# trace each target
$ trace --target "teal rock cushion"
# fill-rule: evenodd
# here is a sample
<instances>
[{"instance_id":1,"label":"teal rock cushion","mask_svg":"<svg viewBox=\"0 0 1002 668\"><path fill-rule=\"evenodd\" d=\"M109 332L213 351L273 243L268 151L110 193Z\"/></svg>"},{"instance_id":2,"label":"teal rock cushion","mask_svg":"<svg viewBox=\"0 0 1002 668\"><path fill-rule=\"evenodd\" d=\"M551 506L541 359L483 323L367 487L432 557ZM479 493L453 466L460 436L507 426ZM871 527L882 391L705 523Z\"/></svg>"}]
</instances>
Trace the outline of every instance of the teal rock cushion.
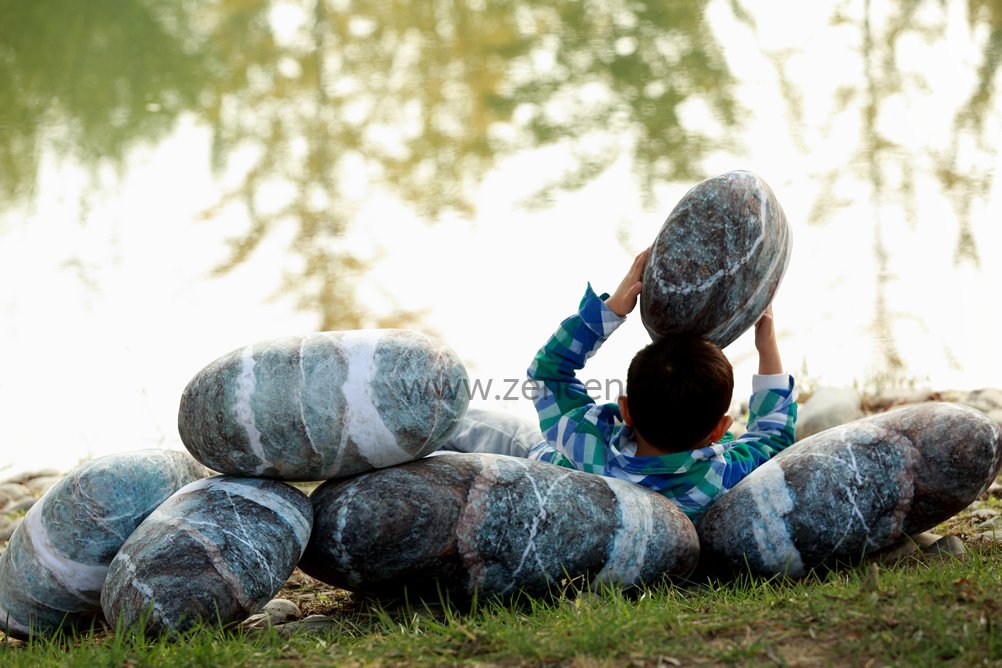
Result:
<instances>
[{"instance_id":1,"label":"teal rock cushion","mask_svg":"<svg viewBox=\"0 0 1002 668\"><path fill-rule=\"evenodd\" d=\"M749 571L755 574L801 576L812 569L853 562L904 537L931 529L969 505L994 481L1002 461L1002 445L999 426L975 410L955 404L931 403L897 410L859 420L818 433L786 449L720 497L697 521L702 550L702 566L708 571L726 576Z\"/></svg>"},{"instance_id":2,"label":"teal rock cushion","mask_svg":"<svg viewBox=\"0 0 1002 668\"><path fill-rule=\"evenodd\" d=\"M292 573L309 539L313 517L308 496L291 486L275 480L217 476L193 483L177 491L151 514L129 537L111 563L100 602L110 624L128 629L142 626L148 634L174 633L200 623L228 625L244 619L272 599Z\"/></svg>"},{"instance_id":3,"label":"teal rock cushion","mask_svg":"<svg viewBox=\"0 0 1002 668\"><path fill-rule=\"evenodd\" d=\"M411 461L437 450L456 428L470 402L466 368L451 349L429 336L405 330L363 330L343 332L327 332L255 343L221 357L198 372L182 392L178 422L181 439L194 457L216 472L240 476L258 476L289 480L323 480Z\"/></svg>"},{"instance_id":4,"label":"teal rock cushion","mask_svg":"<svg viewBox=\"0 0 1002 668\"><path fill-rule=\"evenodd\" d=\"M676 506L662 496L630 483L500 454L443 454L400 466L324 483L311 494L315 517L314 532L299 567L312 576L341 588L377 595L446 596L463 602L475 596L509 598L521 593L540 596L560 590L562 580L582 578L586 584L625 587L688 575L698 560L698 540L691 522Z\"/></svg>"},{"instance_id":5,"label":"teal rock cushion","mask_svg":"<svg viewBox=\"0 0 1002 668\"><path fill-rule=\"evenodd\" d=\"M732 171L701 182L686 193L669 215L655 239L644 270L640 304L643 323L653 338L678 333L694 333L704 336L721 347L727 346L753 325L769 305L785 273L791 252L791 237L784 212L769 185L757 175L746 171Z\"/></svg>"},{"instance_id":6,"label":"teal rock cushion","mask_svg":"<svg viewBox=\"0 0 1002 668\"><path fill-rule=\"evenodd\" d=\"M92 624L101 611L99 597L111 561L132 531L169 496L185 485L207 475L206 470L186 453L166 450L148 450L99 458L81 465L52 487L29 511L0 556L0 629L15 638L47 637L59 630L72 631Z\"/></svg>"}]
</instances>

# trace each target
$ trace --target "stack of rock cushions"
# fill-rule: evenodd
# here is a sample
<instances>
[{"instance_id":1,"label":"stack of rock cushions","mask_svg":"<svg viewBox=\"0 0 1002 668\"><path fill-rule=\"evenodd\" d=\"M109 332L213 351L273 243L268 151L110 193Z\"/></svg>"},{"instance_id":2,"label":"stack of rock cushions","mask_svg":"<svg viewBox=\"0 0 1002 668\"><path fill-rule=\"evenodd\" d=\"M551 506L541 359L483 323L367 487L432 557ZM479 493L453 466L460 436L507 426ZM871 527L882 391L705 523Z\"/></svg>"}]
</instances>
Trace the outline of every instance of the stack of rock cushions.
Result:
<instances>
[{"instance_id":1,"label":"stack of rock cushions","mask_svg":"<svg viewBox=\"0 0 1002 668\"><path fill-rule=\"evenodd\" d=\"M180 402L179 429L183 442L195 458L222 475L193 483L174 494L131 535L112 562L100 602L110 624L143 625L151 632L182 629L199 621L226 624L244 619L274 596L295 568L312 535L313 509L306 494L282 481L321 480L411 461L436 450L456 428L470 400L462 388L468 380L464 366L452 350L429 337L402 329L324 333L261 342L229 353L200 370L185 388Z\"/></svg>"},{"instance_id":2,"label":"stack of rock cushions","mask_svg":"<svg viewBox=\"0 0 1002 668\"><path fill-rule=\"evenodd\" d=\"M445 596L452 600L554 593L568 580L593 586L628 586L686 577L701 560L706 570L724 575L740 572L798 575L816 567L854 559L942 522L975 499L996 476L1002 459L999 428L975 411L938 403L865 419L810 437L761 467L712 505L695 526L666 498L633 484L531 461L490 454L452 454L429 458L455 431L469 403L469 376L454 351L426 336L398 329L323 333L263 342L233 351L199 370L182 394L178 430L194 461L185 452L149 451L94 460L58 483L31 510L0 557L0 627L13 637L45 636L90 625L102 613L110 623L157 633L181 631L199 622L230 624L244 619L276 594L297 564L320 580L361 593ZM732 172L698 184L683 197L658 234L645 271L640 314L653 337L679 331L698 332L725 346L753 324L771 301L789 261L790 239L783 211L766 183L749 172ZM308 497L285 481L325 481Z\"/></svg>"},{"instance_id":3,"label":"stack of rock cushions","mask_svg":"<svg viewBox=\"0 0 1002 668\"><path fill-rule=\"evenodd\" d=\"M52 488L31 510L0 557L0 628L14 637L46 636L91 625L102 611L111 625L142 625L151 633L182 630L200 621L227 624L244 619L275 595L297 564L312 534L313 512L307 495L280 480L319 480L413 460L437 449L457 426L468 405L466 370L453 351L430 337L402 330L332 332L259 343L227 354L199 371L183 392L178 428L191 454L153 450L107 457L85 464ZM226 474L211 477L205 467Z\"/></svg>"}]
</instances>

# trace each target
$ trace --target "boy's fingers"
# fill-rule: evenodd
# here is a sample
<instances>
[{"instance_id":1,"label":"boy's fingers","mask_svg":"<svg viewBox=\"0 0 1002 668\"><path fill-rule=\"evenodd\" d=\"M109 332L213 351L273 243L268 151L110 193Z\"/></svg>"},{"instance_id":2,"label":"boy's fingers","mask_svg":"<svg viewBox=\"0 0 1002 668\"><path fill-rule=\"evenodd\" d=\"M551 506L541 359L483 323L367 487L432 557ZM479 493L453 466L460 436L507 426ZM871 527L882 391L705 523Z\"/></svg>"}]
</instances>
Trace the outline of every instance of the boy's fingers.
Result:
<instances>
[{"instance_id":1,"label":"boy's fingers","mask_svg":"<svg viewBox=\"0 0 1002 668\"><path fill-rule=\"evenodd\" d=\"M634 267L644 264L650 252L650 248L647 248L639 253L635 258L634 263Z\"/></svg>"},{"instance_id":2,"label":"boy's fingers","mask_svg":"<svg viewBox=\"0 0 1002 668\"><path fill-rule=\"evenodd\" d=\"M630 276L640 276L643 272L646 264L647 252L645 251L636 257L630 271Z\"/></svg>"}]
</instances>

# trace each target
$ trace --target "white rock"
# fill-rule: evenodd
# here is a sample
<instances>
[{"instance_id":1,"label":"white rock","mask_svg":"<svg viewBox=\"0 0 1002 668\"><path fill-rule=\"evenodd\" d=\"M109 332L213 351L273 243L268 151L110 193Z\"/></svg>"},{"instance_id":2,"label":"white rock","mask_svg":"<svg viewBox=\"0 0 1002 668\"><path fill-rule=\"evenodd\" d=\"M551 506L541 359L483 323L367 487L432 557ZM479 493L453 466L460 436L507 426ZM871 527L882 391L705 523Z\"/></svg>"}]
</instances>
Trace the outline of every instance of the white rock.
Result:
<instances>
[{"instance_id":1,"label":"white rock","mask_svg":"<svg viewBox=\"0 0 1002 668\"><path fill-rule=\"evenodd\" d=\"M970 513L970 516L975 519L982 522L998 517L1000 513L996 510L991 508L979 508Z\"/></svg>"},{"instance_id":2,"label":"white rock","mask_svg":"<svg viewBox=\"0 0 1002 668\"><path fill-rule=\"evenodd\" d=\"M5 542L9 540L19 521L15 521L14 519L1 515L0 516L0 541Z\"/></svg>"},{"instance_id":3,"label":"white rock","mask_svg":"<svg viewBox=\"0 0 1002 668\"><path fill-rule=\"evenodd\" d=\"M867 395L866 402L871 411L880 412L899 407L921 404L936 400L958 402L962 400L963 396L940 396L927 390L887 389L876 395Z\"/></svg>"},{"instance_id":4,"label":"white rock","mask_svg":"<svg viewBox=\"0 0 1002 668\"><path fill-rule=\"evenodd\" d=\"M54 485L66 476L61 475L56 475L52 476L42 476L33 478L24 482L23 485L29 489L31 493L39 497L43 495Z\"/></svg>"},{"instance_id":5,"label":"white rock","mask_svg":"<svg viewBox=\"0 0 1002 668\"><path fill-rule=\"evenodd\" d=\"M0 483L0 505L7 503L14 502L29 497L33 497L32 491L26 486L22 484L13 482Z\"/></svg>"},{"instance_id":6,"label":"white rock","mask_svg":"<svg viewBox=\"0 0 1002 668\"><path fill-rule=\"evenodd\" d=\"M978 525L978 529L983 531L988 530L994 530L1002 532L1002 517L996 516L984 521Z\"/></svg>"},{"instance_id":7,"label":"white rock","mask_svg":"<svg viewBox=\"0 0 1002 668\"><path fill-rule=\"evenodd\" d=\"M969 393L960 401L986 413L996 410L1002 410L1002 389L994 388L983 388Z\"/></svg>"},{"instance_id":8,"label":"white rock","mask_svg":"<svg viewBox=\"0 0 1002 668\"><path fill-rule=\"evenodd\" d=\"M966 555L967 549L963 542L957 536L951 535L947 535L942 537L929 547L923 549L923 552L928 555L945 559L951 557L960 558Z\"/></svg>"},{"instance_id":9,"label":"white rock","mask_svg":"<svg viewBox=\"0 0 1002 668\"><path fill-rule=\"evenodd\" d=\"M848 423L864 416L861 406L862 398L857 390L850 388L822 387L817 389L807 402L800 405L796 427L796 435L799 440L833 427Z\"/></svg>"},{"instance_id":10,"label":"white rock","mask_svg":"<svg viewBox=\"0 0 1002 668\"><path fill-rule=\"evenodd\" d=\"M0 484L5 483L18 483L23 484L32 479L40 477L55 476L65 477L65 472L60 471L57 469L43 469L43 470L27 472L16 475L1 481Z\"/></svg>"},{"instance_id":11,"label":"white rock","mask_svg":"<svg viewBox=\"0 0 1002 668\"><path fill-rule=\"evenodd\" d=\"M332 617L326 615L314 614L299 620L276 626L276 629L280 635L287 638L300 633L311 633L315 634L328 633L339 630L341 626L339 622Z\"/></svg>"},{"instance_id":12,"label":"white rock","mask_svg":"<svg viewBox=\"0 0 1002 668\"><path fill-rule=\"evenodd\" d=\"M28 511L38 500L37 498L30 496L11 502L3 508L3 512L8 513L19 513Z\"/></svg>"},{"instance_id":13,"label":"white rock","mask_svg":"<svg viewBox=\"0 0 1002 668\"><path fill-rule=\"evenodd\" d=\"M257 613L249 617L241 624L248 628L256 628L281 624L302 618L302 612L298 605L288 599L276 598L270 601Z\"/></svg>"}]
</instances>

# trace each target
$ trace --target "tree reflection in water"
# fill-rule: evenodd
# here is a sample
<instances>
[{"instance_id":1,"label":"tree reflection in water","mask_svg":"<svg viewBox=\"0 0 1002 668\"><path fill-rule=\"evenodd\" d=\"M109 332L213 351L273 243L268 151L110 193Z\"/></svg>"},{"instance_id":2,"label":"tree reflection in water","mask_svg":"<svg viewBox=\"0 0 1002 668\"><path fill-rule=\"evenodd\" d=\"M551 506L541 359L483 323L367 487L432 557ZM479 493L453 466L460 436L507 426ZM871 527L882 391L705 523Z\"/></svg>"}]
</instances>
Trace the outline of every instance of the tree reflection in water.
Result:
<instances>
[{"instance_id":1,"label":"tree reflection in water","mask_svg":"<svg viewBox=\"0 0 1002 668\"><path fill-rule=\"evenodd\" d=\"M208 73L204 67L204 47L192 35L195 1L119 0L46 0L40 1L0 0L0 129L0 196L8 203L28 197L34 192L40 157L47 150L75 158L92 169L104 164L120 167L128 150L140 141L156 141L171 131L180 112L196 107Z\"/></svg>"},{"instance_id":2,"label":"tree reflection in water","mask_svg":"<svg viewBox=\"0 0 1002 668\"><path fill-rule=\"evenodd\" d=\"M874 257L874 309L870 328L880 356L872 381L877 387L904 382L907 371L893 335L893 324L906 315L894 309L888 296L889 284L896 278L890 267L890 250L883 213L888 205L904 212L906 222L914 229L918 215L917 170L930 170L954 205L958 234L953 253L954 264L981 262L971 227L972 203L987 200L993 174L986 167L994 162L995 148L985 134L984 117L992 112L995 80L1002 54L1002 0L969 0L969 31L987 26L988 33L977 74L977 84L968 101L958 105L955 100L940 100L945 112L955 114L948 146L943 150L930 137L918 142L904 142L892 136L895 125L886 123L887 110L911 95L920 96L931 88L925 74L897 56L905 38L917 36L931 44L945 35L949 7L929 0L902 0L893 4L865 0L857 14L839 2L830 17L833 27L848 27L858 33L863 77L838 91L830 124L839 122L839 117L860 114L860 143L847 149L838 164L818 176L822 186L811 215L811 223L826 223L840 207L854 202L839 201L835 194L846 181L860 181L868 186L872 252ZM799 111L799 83L783 79L790 117L806 123ZM783 78L783 54L773 54L779 72ZM948 345L944 344L944 355L951 356Z\"/></svg>"},{"instance_id":3,"label":"tree reflection in water","mask_svg":"<svg viewBox=\"0 0 1002 668\"><path fill-rule=\"evenodd\" d=\"M433 220L448 211L471 215L470 192L503 156L525 149L559 144L574 156L575 167L541 187L536 199L544 201L555 190L574 189L588 183L626 150L648 191L657 182L698 177L700 160L715 140L685 128L677 110L691 96L703 100L725 127L735 121L733 82L704 16L706 0L675 2L444 2L383 3L315 1L292 35L281 39L265 27L273 3L221 0L211 38L221 58L220 86L206 113L214 125L218 164L250 146L253 157L242 165L245 177L219 204L242 203L250 213L251 229L233 244L232 256L219 269L223 272L243 262L269 232L288 220L296 226L294 250L303 260L302 270L288 277L286 288L300 294L302 306L320 313L325 329L400 323L399 312L388 322L371 322L350 291L366 268L341 241L365 196L377 185ZM279 205L258 201L262 184L287 183L287 198Z\"/></svg>"},{"instance_id":4,"label":"tree reflection in water","mask_svg":"<svg viewBox=\"0 0 1002 668\"><path fill-rule=\"evenodd\" d=\"M464 1L365 2L348 0L105 0L0 1L0 192L8 202L32 194L41 154L51 150L96 170L103 165L121 166L130 147L166 136L182 112L192 112L213 129L213 161L222 181L232 186L204 216L210 220L230 206L244 210L250 223L217 270L223 273L243 263L263 240L280 229L295 229L291 253L300 262L280 289L299 296L302 307L317 313L324 329L405 323L405 311L376 322L353 295L367 268L345 239L363 201L374 191L396 197L432 221L446 214L472 215L471 192L505 156L542 147L558 147L567 157L568 169L540 186L532 204L545 205L559 192L584 186L620 157L629 159L645 192L665 182L698 180L704 158L716 151L738 158L741 114L735 80L707 18L708 0ZM846 148L835 168L817 176L825 184L810 217L816 222L828 219L839 204L834 195L845 178L870 184L877 295L874 329L884 342L886 367L901 364L889 333L894 315L882 295L888 272L879 208L888 203L913 212L917 167L933 173L953 203L960 227L954 255L957 262L981 262L969 222L990 190L996 139L989 131L1002 44L1002 0L967 0L970 29L987 35L974 89L964 103L944 101L945 113L955 114L952 143L943 151L927 145L900 146L882 132L877 120L896 95L924 84L895 54L902 36L918 34L932 42L947 19L949 4L924 0L899 0L890 3L832 4L832 21L858 30L863 77L838 94L833 114L862 114L859 144ZM805 118L797 102L812 83L786 78L781 54L774 54L793 125L832 122ZM686 125L685 106L696 104L717 128L709 133ZM753 25L754 3L729 0L727 8ZM742 100L750 109L762 101Z\"/></svg>"}]
</instances>

